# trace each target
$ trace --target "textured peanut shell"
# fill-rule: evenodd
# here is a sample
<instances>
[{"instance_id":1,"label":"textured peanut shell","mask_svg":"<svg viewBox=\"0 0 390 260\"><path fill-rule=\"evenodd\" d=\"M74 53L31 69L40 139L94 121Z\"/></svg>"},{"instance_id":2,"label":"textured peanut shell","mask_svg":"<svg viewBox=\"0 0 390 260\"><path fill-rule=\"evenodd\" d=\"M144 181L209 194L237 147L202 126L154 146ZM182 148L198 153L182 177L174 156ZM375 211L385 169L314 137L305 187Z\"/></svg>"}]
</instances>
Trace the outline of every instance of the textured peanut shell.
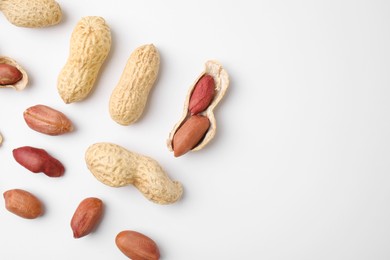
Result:
<instances>
[{"instance_id":1,"label":"textured peanut shell","mask_svg":"<svg viewBox=\"0 0 390 260\"><path fill-rule=\"evenodd\" d=\"M0 9L8 20L16 26L23 27L35 28L51 26L57 24L61 21L62 17L62 13L61 9L59 5L56 1L52 0L0 0Z\"/></svg>"},{"instance_id":2,"label":"textured peanut shell","mask_svg":"<svg viewBox=\"0 0 390 260\"><path fill-rule=\"evenodd\" d=\"M229 84L229 77L226 71L218 61L210 60L205 63L205 69L194 82L190 88L186 97L184 105L183 112L182 116L178 122L173 128L169 135L167 142L167 146L170 151L173 151L173 137L177 131L182 125L190 115L189 109L188 108L191 95L198 81L203 75L208 74L214 78L215 86L215 95L213 99L208 108L199 114L200 115L207 116L210 121L210 126L205 136L201 142L190 151L196 151L200 150L206 146L214 137L216 133L217 126L215 117L213 112L215 108L221 100L225 94L228 88Z\"/></svg>"},{"instance_id":3,"label":"textured peanut shell","mask_svg":"<svg viewBox=\"0 0 390 260\"><path fill-rule=\"evenodd\" d=\"M3 137L1 133L0 134L0 145L1 145L3 141Z\"/></svg>"},{"instance_id":4,"label":"textured peanut shell","mask_svg":"<svg viewBox=\"0 0 390 260\"><path fill-rule=\"evenodd\" d=\"M12 85L0 85L0 88L13 88L19 91L23 90L27 85L28 83L28 76L25 70L14 60L8 57L2 56L0 56L0 64L8 64L13 66L17 68L22 74L22 79ZM1 4L1 0L0 2Z\"/></svg>"},{"instance_id":5,"label":"textured peanut shell","mask_svg":"<svg viewBox=\"0 0 390 260\"><path fill-rule=\"evenodd\" d=\"M101 182L109 186L116 187L120 187L132 184L148 199L159 204L168 204L173 203L181 198L183 191L182 185L176 181L172 181L159 164L152 158L129 151L118 145L110 143L97 143L90 146L85 153L85 158L87 166L93 175Z\"/></svg>"},{"instance_id":6,"label":"textured peanut shell","mask_svg":"<svg viewBox=\"0 0 390 260\"><path fill-rule=\"evenodd\" d=\"M80 101L86 98L91 91L94 85L101 67L103 64L111 48L111 34L110 29L102 17L92 16L88 16L82 18L77 24L72 33L70 43L70 49L69 56L65 65L58 76L57 87L59 93L64 102L68 104L69 103Z\"/></svg>"},{"instance_id":7,"label":"textured peanut shell","mask_svg":"<svg viewBox=\"0 0 390 260\"><path fill-rule=\"evenodd\" d=\"M149 44L138 47L130 56L118 84L114 89L111 95L109 103L109 111L113 120L122 125L129 125L137 121L141 116L146 105L149 94L157 78L159 69L160 59L157 48L153 44Z\"/></svg>"}]
</instances>

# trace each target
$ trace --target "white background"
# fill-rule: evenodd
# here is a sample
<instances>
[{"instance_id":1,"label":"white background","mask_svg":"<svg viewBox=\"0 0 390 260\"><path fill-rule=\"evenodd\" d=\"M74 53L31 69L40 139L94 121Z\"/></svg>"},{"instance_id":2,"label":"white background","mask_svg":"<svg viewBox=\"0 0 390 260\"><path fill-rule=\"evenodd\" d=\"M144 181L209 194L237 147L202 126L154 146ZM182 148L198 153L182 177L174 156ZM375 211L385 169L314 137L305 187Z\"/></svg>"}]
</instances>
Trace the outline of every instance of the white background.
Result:
<instances>
[{"instance_id":1,"label":"white background","mask_svg":"<svg viewBox=\"0 0 390 260\"><path fill-rule=\"evenodd\" d=\"M390 2L385 0L267 1L178 1L174 0L154 1L97 0L93 1L60 0L64 18L59 25L42 29L28 29L15 27L0 14L0 54L14 58L27 70L31 80L29 85L22 93L11 89L0 89L0 130L5 140L0 149L0 192L15 188L27 189L41 199L45 205L46 215L34 220L21 219L0 207L0 259L127 259L116 247L114 241L117 233L127 229L139 231L155 240L161 250L161 259L183 260L214 259L376 259L390 259L390 163L390 101ZM166 206L157 205L145 199L134 187L112 188L99 183L86 168L83 155L89 145L102 141L109 141L156 159L172 178L183 183L185 194L180 202ZM230 74L231 82L228 92L215 111L218 127L217 135L205 149L176 158L167 149L166 140L171 129L180 117L187 92L209 58L219 60ZM102 69L92 94L84 101L68 105L64 104L57 93L56 84L57 77L67 58L71 31L82 16L96 15L104 17L112 30L112 49ZM150 95L145 113L139 122L126 128L112 121L108 112L108 101L130 54L135 48L146 43L154 43L161 53L161 68L158 81ZM54 137L43 135L28 128L22 117L24 109L37 104L45 104L63 112L75 123L74 133ZM26 145L43 148L62 161L67 170L62 178L49 178L43 174L32 174L15 162L12 156L12 149ZM105 214L96 231L85 238L73 239L69 222L79 202L89 196L100 197L105 203Z\"/></svg>"}]
</instances>

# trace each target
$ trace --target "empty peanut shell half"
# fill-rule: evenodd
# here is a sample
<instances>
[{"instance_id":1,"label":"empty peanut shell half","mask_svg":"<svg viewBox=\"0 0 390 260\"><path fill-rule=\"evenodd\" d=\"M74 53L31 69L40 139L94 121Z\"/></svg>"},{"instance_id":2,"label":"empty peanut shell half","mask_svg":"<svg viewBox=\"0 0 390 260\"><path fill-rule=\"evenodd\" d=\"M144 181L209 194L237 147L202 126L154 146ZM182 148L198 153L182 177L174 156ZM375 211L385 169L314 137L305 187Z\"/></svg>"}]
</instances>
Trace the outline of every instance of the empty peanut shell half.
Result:
<instances>
[{"instance_id":1,"label":"empty peanut shell half","mask_svg":"<svg viewBox=\"0 0 390 260\"><path fill-rule=\"evenodd\" d=\"M191 145L189 149L191 151L198 151L207 145L213 138L216 132L216 120L213 111L225 94L229 85L229 77L226 71L219 62L212 60L205 62L205 68L189 89L184 105L182 116L178 122L173 128L169 135L167 142L168 149L174 152L175 157L182 155L185 150ZM209 125L202 137L196 136L197 140L190 140L194 134L194 129L186 129L179 131L182 127L188 128L188 121L192 121L194 117L206 117L209 121ZM181 151L177 151L175 148L175 136L178 132L180 136L179 140L188 140L183 143L183 141L180 142L180 147L176 147ZM203 132L204 128L205 127L201 127ZM185 137L188 133L189 137ZM196 126L199 124L193 124Z\"/></svg>"},{"instance_id":2,"label":"empty peanut shell half","mask_svg":"<svg viewBox=\"0 0 390 260\"><path fill-rule=\"evenodd\" d=\"M13 88L19 91L22 90L27 86L28 82L28 76L25 70L14 60L8 57L0 56L0 88Z\"/></svg>"}]
</instances>

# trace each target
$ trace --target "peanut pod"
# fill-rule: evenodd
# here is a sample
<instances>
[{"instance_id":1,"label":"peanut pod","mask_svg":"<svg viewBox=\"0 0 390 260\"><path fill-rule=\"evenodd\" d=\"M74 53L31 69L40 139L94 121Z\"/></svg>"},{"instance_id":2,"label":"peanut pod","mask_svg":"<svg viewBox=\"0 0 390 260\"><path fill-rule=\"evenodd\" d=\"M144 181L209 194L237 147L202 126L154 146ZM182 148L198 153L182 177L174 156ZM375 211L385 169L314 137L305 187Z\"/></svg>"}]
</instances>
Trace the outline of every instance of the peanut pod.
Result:
<instances>
[{"instance_id":1,"label":"peanut pod","mask_svg":"<svg viewBox=\"0 0 390 260\"><path fill-rule=\"evenodd\" d=\"M36 28L49 26L57 24L61 21L62 17L61 9L59 5L56 1L52 0L0 0L0 11L4 14L8 21L15 25L15 26L24 27Z\"/></svg>"},{"instance_id":2,"label":"peanut pod","mask_svg":"<svg viewBox=\"0 0 390 260\"><path fill-rule=\"evenodd\" d=\"M150 90L151 90L158 75L160 60L159 54L157 49L153 44L149 44L138 47L130 56L118 84L114 89L110 97L109 108L110 115L113 120L119 124L124 125L129 125L137 121L141 116L145 108Z\"/></svg>"},{"instance_id":3,"label":"peanut pod","mask_svg":"<svg viewBox=\"0 0 390 260\"><path fill-rule=\"evenodd\" d=\"M72 33L70 43L70 49L69 56L65 65L58 76L57 85L58 92L63 100L66 104L83 100L89 95L94 85L100 69L106 58L111 48L111 34L110 29L102 17L92 16L88 16L82 18L77 24Z\"/></svg>"},{"instance_id":4,"label":"peanut pod","mask_svg":"<svg viewBox=\"0 0 390 260\"><path fill-rule=\"evenodd\" d=\"M149 157L141 155L137 153L129 151L118 145L110 143L97 143L90 146L85 153L85 158L87 166L93 175L101 182L109 186L116 187L120 187L132 184L148 199L159 204L168 204L173 203L181 198L183 191L182 185L176 181L172 181L164 171L157 161Z\"/></svg>"}]
</instances>

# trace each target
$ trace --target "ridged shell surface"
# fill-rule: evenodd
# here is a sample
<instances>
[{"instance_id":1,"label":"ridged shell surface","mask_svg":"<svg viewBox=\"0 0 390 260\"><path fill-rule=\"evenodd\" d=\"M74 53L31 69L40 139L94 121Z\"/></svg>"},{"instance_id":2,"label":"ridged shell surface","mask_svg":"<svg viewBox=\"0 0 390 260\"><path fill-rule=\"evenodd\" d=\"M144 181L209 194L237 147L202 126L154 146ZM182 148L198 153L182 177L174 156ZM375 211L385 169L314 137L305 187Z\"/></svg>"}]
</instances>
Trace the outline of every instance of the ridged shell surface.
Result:
<instances>
[{"instance_id":1,"label":"ridged shell surface","mask_svg":"<svg viewBox=\"0 0 390 260\"><path fill-rule=\"evenodd\" d=\"M88 16L81 19L76 26L72 34L70 44L70 51L68 59L65 65L61 71L58 77L57 89L61 97L65 103L70 103L80 101L86 98L92 90L100 69L110 51L111 45L111 34L110 29L102 17L94 16Z\"/></svg>"},{"instance_id":2,"label":"ridged shell surface","mask_svg":"<svg viewBox=\"0 0 390 260\"><path fill-rule=\"evenodd\" d=\"M160 59L157 48L152 44L148 44L139 47L131 54L128 60L119 82L111 94L109 105L109 111L113 120L122 125L129 125L137 121L141 116L146 105L150 90L151 90L157 78L159 69Z\"/></svg>"},{"instance_id":3,"label":"ridged shell surface","mask_svg":"<svg viewBox=\"0 0 390 260\"><path fill-rule=\"evenodd\" d=\"M61 21L62 17L62 12L60 7L58 3L53 0L0 0L0 9L8 20L13 24L20 27L25 27L36 28L49 26L57 24Z\"/></svg>"},{"instance_id":4,"label":"ridged shell surface","mask_svg":"<svg viewBox=\"0 0 390 260\"><path fill-rule=\"evenodd\" d=\"M158 162L151 158L128 150L118 145L110 143L97 143L90 146L86 151L85 158L87 166L93 175L101 182L109 186L116 187L120 187L132 184L147 198L155 203L164 204L169 204L178 200L182 195L183 190L182 186L179 182L171 180L158 163Z\"/></svg>"}]
</instances>

